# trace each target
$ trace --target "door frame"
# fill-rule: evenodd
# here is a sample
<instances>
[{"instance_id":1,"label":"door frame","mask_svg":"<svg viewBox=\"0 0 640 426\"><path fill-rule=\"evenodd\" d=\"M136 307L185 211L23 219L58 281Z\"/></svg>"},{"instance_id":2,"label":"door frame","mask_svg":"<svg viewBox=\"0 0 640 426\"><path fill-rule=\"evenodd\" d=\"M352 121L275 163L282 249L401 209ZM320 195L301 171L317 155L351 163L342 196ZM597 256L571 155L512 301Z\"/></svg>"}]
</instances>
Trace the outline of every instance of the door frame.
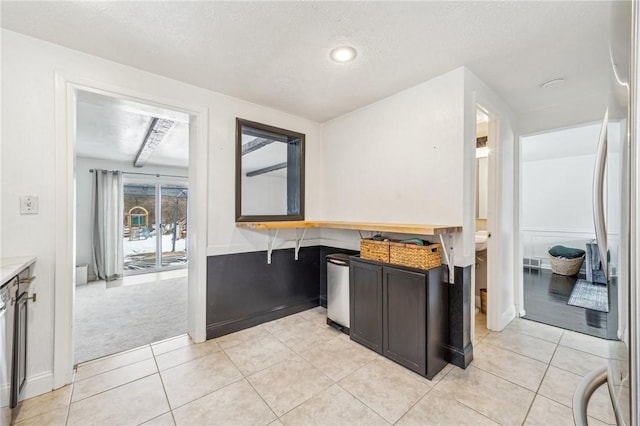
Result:
<instances>
[{"instance_id":1,"label":"door frame","mask_svg":"<svg viewBox=\"0 0 640 426\"><path fill-rule=\"evenodd\" d=\"M489 211L487 227L492 236L488 241L487 319L487 328L493 331L500 331L516 316L515 301L515 266L514 251L517 251L515 231L517 224L517 186L514 165L516 129L515 118L508 105L487 88L476 82L478 87L469 91L465 98L465 145L464 152L466 169L471 170L472 176L465 175L465 206L463 227L470 229L464 232L464 248L469 260L466 264L471 265L475 263L475 250L474 231L475 227L476 111L478 107L488 112L491 119L489 130L489 141L490 149L488 165L489 181ZM472 319L475 314L475 303L469 303L469 314ZM475 321L471 321L471 340L475 334ZM475 273L472 273L472 290L475 297Z\"/></svg>"},{"instance_id":2,"label":"door frame","mask_svg":"<svg viewBox=\"0 0 640 426\"><path fill-rule=\"evenodd\" d=\"M487 146L488 150L487 161L487 206L486 229L489 235L486 251L487 290L486 327L490 323L494 324L498 321L490 320L490 316L499 310L497 302L496 293L500 288L494 284L499 282L498 270L496 261L499 257L498 252L498 239L491 237L495 231L498 218L499 207L497 194L498 174L498 159L496 154L499 141L499 118L485 103L478 101L475 104L476 111L480 110L488 116L487 127ZM474 166L474 209L477 202L478 173L477 166L477 157ZM473 311L475 316L476 290L475 266L473 270L472 301ZM474 221L474 232L476 231ZM489 294L494 295L493 299Z\"/></svg>"},{"instance_id":3,"label":"door frame","mask_svg":"<svg viewBox=\"0 0 640 426\"><path fill-rule=\"evenodd\" d=\"M195 342L206 341L206 255L208 176L208 107L187 105L181 100L171 99L82 78L75 78L55 72L55 214L54 333L53 388L57 389L72 381L74 363L73 352L73 324L75 269L75 224L76 220L75 203L75 189L76 167L75 163L76 113L76 91L81 90L183 112L190 116L189 137L189 181L190 195L188 203L188 213L191 236L187 241L190 258L188 263L187 326L188 333Z\"/></svg>"},{"instance_id":4,"label":"door frame","mask_svg":"<svg viewBox=\"0 0 640 426\"><path fill-rule=\"evenodd\" d=\"M473 140L468 142L474 144L469 147L473 155L473 183L472 188L473 200L471 204L473 223L473 234L475 235L477 168L477 161L475 157L477 128L476 112L478 108L488 115L488 136L487 145L489 149L487 166L488 170L487 207L487 231L490 236L487 242L487 299L486 328L493 330L501 330L504 326L503 314L500 308L502 304L501 287L508 284L502 281L498 260L500 259L501 243L497 230L500 229L501 218L500 213L500 202L501 178L504 178L500 172L501 163L500 154L502 141L500 131L500 126L502 118L499 114L500 109L493 104L490 100L480 94L475 93L473 104ZM471 295L470 302L471 318L475 319L475 300L476 284L474 267L472 271ZM475 339L475 321L471 320L472 331L471 335L472 343ZM473 253L473 265L475 265L475 240L474 238Z\"/></svg>"}]
</instances>

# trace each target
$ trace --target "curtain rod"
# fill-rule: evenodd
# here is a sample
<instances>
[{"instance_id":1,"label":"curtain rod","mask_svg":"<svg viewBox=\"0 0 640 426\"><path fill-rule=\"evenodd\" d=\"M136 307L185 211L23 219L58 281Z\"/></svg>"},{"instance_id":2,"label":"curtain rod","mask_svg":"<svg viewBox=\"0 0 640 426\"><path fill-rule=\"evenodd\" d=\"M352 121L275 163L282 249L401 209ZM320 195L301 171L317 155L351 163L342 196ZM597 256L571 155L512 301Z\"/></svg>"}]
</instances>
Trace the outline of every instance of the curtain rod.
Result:
<instances>
[{"instance_id":1,"label":"curtain rod","mask_svg":"<svg viewBox=\"0 0 640 426\"><path fill-rule=\"evenodd\" d=\"M159 177L163 177L182 178L187 179L189 178L185 176L173 175L169 175L153 173L130 172L120 172L123 174L139 175L152 176ZM93 172L97 170L98 169L89 169L89 172L93 173ZM114 172L118 170L112 170Z\"/></svg>"}]
</instances>

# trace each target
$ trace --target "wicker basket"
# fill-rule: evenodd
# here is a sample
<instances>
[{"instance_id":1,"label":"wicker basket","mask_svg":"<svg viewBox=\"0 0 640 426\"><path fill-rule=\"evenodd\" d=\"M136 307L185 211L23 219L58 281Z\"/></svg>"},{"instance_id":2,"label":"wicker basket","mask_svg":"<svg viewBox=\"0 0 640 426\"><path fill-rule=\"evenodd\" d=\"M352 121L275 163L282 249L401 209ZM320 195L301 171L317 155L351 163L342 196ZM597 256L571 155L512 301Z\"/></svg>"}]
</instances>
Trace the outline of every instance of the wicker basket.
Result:
<instances>
[{"instance_id":1,"label":"wicker basket","mask_svg":"<svg viewBox=\"0 0 640 426\"><path fill-rule=\"evenodd\" d=\"M580 269L585 258L585 256L573 259L568 259L555 257L550 254L549 255L551 267L553 273L561 275L570 276L577 275Z\"/></svg>"},{"instance_id":2,"label":"wicker basket","mask_svg":"<svg viewBox=\"0 0 640 426\"><path fill-rule=\"evenodd\" d=\"M361 239L360 250L360 258L365 259L372 260L382 262L389 263L389 241L379 241L368 239Z\"/></svg>"},{"instance_id":3,"label":"wicker basket","mask_svg":"<svg viewBox=\"0 0 640 426\"><path fill-rule=\"evenodd\" d=\"M420 269L426 270L441 266L442 262L442 249L440 244L431 244L427 246L419 246L411 244L392 242L390 244L390 254L389 263L412 267Z\"/></svg>"}]
</instances>

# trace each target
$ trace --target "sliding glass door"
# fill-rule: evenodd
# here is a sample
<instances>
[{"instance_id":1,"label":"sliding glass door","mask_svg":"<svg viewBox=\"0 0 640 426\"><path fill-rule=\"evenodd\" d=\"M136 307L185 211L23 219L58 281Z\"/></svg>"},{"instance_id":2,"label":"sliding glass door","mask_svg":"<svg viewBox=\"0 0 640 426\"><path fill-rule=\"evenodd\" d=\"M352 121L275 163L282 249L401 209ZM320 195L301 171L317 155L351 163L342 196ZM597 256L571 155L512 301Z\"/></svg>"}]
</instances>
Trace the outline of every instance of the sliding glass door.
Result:
<instances>
[{"instance_id":1,"label":"sliding glass door","mask_svg":"<svg viewBox=\"0 0 640 426\"><path fill-rule=\"evenodd\" d=\"M186 187L177 185L162 185L160 189L161 199L161 216L160 214L162 234L160 257L161 266L165 268L175 266L185 265L187 261L186 254L187 220L187 204L188 190Z\"/></svg>"},{"instance_id":2,"label":"sliding glass door","mask_svg":"<svg viewBox=\"0 0 640 426\"><path fill-rule=\"evenodd\" d=\"M123 187L124 199L124 232L123 236L124 258L124 269L126 275L186 267L187 259L186 243L187 233L187 210L188 190L186 182L157 182L139 178L125 180Z\"/></svg>"}]
</instances>

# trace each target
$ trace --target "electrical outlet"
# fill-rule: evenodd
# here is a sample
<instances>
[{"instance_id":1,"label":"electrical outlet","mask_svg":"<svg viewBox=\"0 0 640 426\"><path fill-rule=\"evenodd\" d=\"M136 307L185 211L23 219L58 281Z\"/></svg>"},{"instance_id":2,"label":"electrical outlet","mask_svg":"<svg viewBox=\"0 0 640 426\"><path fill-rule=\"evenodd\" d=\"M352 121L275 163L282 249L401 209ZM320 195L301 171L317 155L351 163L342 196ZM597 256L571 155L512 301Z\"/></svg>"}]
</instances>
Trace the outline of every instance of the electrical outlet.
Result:
<instances>
[{"instance_id":1,"label":"electrical outlet","mask_svg":"<svg viewBox=\"0 0 640 426\"><path fill-rule=\"evenodd\" d=\"M39 200L38 196L25 196L20 198L20 214L38 214Z\"/></svg>"}]
</instances>

